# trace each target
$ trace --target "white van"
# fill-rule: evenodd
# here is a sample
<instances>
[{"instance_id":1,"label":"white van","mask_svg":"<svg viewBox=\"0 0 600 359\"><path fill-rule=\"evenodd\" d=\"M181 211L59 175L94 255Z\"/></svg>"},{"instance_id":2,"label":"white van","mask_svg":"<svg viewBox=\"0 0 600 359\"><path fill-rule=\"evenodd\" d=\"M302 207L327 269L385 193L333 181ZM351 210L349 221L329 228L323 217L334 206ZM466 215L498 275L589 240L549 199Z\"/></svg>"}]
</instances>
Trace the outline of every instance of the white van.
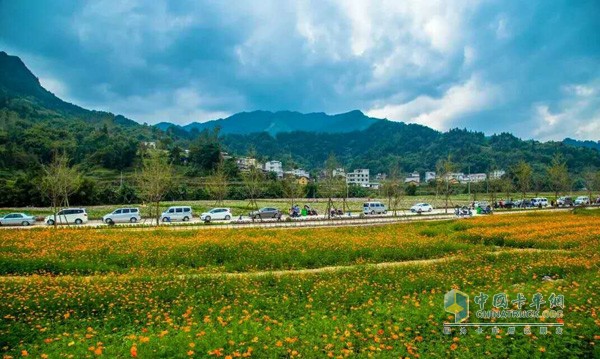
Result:
<instances>
[{"instance_id":1,"label":"white van","mask_svg":"<svg viewBox=\"0 0 600 359\"><path fill-rule=\"evenodd\" d=\"M363 213L366 214L383 214L387 213L387 210L384 204L380 202L365 202L363 205Z\"/></svg>"},{"instance_id":2,"label":"white van","mask_svg":"<svg viewBox=\"0 0 600 359\"><path fill-rule=\"evenodd\" d=\"M531 200L531 203L532 207L540 207L538 206L546 207L548 206L548 202L547 198L541 197L536 197Z\"/></svg>"},{"instance_id":3,"label":"white van","mask_svg":"<svg viewBox=\"0 0 600 359\"><path fill-rule=\"evenodd\" d=\"M84 208L68 208L60 211L54 215L47 216L44 221L47 225L54 225L56 220L56 224L82 224L88 222L88 216Z\"/></svg>"},{"instance_id":4,"label":"white van","mask_svg":"<svg viewBox=\"0 0 600 359\"><path fill-rule=\"evenodd\" d=\"M104 216L102 221L108 224L121 223L135 223L141 220L140 212L138 208L120 208L115 210L111 213Z\"/></svg>"},{"instance_id":5,"label":"white van","mask_svg":"<svg viewBox=\"0 0 600 359\"><path fill-rule=\"evenodd\" d=\"M168 208L165 212L162 213L160 219L162 222L183 221L189 221L193 216L192 210L190 206L173 206Z\"/></svg>"}]
</instances>

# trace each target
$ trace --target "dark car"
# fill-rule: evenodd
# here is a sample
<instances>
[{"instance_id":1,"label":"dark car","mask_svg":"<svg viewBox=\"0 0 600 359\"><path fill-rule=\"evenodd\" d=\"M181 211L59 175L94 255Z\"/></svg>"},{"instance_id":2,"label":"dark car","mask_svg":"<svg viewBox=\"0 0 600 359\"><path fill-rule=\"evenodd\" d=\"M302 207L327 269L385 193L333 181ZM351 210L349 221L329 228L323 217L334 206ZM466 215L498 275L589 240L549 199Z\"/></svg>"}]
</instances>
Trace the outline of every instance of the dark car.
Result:
<instances>
[{"instance_id":1,"label":"dark car","mask_svg":"<svg viewBox=\"0 0 600 359\"><path fill-rule=\"evenodd\" d=\"M269 207L265 207L263 208L262 208L257 211L253 211L249 213L250 218L253 219L262 219L275 218L280 219L281 217L281 211L280 211L276 208Z\"/></svg>"},{"instance_id":2,"label":"dark car","mask_svg":"<svg viewBox=\"0 0 600 359\"><path fill-rule=\"evenodd\" d=\"M572 199L573 198L568 196L565 196L558 198L556 204L557 202L557 206L562 207L572 207L574 204L574 200Z\"/></svg>"}]
</instances>

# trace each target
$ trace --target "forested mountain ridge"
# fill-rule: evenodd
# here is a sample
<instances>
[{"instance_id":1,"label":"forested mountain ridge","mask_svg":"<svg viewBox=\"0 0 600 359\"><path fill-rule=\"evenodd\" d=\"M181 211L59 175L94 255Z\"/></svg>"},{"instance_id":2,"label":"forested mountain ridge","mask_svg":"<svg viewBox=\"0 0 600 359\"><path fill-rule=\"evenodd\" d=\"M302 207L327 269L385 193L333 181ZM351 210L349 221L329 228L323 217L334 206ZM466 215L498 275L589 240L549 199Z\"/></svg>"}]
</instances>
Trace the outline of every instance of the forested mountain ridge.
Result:
<instances>
[{"instance_id":1,"label":"forested mountain ridge","mask_svg":"<svg viewBox=\"0 0 600 359\"><path fill-rule=\"evenodd\" d=\"M227 135L222 138L223 145L235 153L245 153L251 148L267 158L292 160L299 166L310 168L321 167L329 154L334 153L342 164L348 169L367 168L374 172L387 172L391 164L399 164L404 172L420 171L434 171L439 160L450 156L459 171L486 172L495 169L508 169L522 160L530 163L535 170L540 171L551 162L553 156L558 152L562 155L571 171L577 173L588 167L600 168L600 152L596 149L572 146L561 142L540 142L532 140L524 141L507 132L486 137L482 132L475 132L462 129L454 129L447 132L439 132L425 126L387 121L382 121L374 124L365 130L346 133L329 134L301 132L280 133L274 136L263 132L245 135Z\"/></svg>"},{"instance_id":2,"label":"forested mountain ridge","mask_svg":"<svg viewBox=\"0 0 600 359\"><path fill-rule=\"evenodd\" d=\"M212 130L218 127L221 134L247 134L261 132L266 132L272 135L280 133L299 131L321 133L340 133L364 130L373 124L384 120L368 117L358 110L354 110L349 112L333 115L322 113L309 113L305 114L293 111L263 111L241 112L225 118L201 123L194 122L184 126L179 126L164 122L155 125L164 130L173 127L189 132L200 131L205 129Z\"/></svg>"}]
</instances>

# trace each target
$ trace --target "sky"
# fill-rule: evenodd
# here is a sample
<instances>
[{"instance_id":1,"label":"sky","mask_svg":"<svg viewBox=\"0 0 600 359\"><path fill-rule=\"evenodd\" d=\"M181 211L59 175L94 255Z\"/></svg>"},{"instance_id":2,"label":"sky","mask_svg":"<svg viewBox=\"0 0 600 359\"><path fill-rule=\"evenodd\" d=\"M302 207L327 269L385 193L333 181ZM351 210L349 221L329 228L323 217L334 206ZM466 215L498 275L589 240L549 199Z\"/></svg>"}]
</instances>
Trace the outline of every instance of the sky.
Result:
<instances>
[{"instance_id":1,"label":"sky","mask_svg":"<svg viewBox=\"0 0 600 359\"><path fill-rule=\"evenodd\" d=\"M458 127L490 133L511 132L525 139L558 140L565 138L600 140L600 0L481 0L442 0L364 1L360 0L282 1L121 0L67 1L0 0L0 50L19 56L47 88L61 98L87 108L108 111L151 124L166 121L180 124L208 121L243 111L261 110L339 113L358 109L373 117L425 125L443 131Z\"/></svg>"}]
</instances>

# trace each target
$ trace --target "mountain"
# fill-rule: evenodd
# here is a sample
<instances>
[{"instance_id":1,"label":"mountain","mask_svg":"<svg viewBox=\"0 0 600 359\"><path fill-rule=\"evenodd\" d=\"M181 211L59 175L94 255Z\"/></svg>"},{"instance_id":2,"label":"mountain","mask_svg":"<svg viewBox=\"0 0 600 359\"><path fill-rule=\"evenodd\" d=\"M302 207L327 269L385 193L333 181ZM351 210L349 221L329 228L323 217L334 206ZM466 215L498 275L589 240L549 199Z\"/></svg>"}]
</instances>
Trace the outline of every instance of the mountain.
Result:
<instances>
[{"instance_id":1,"label":"mountain","mask_svg":"<svg viewBox=\"0 0 600 359\"><path fill-rule=\"evenodd\" d=\"M264 111L241 112L226 118L200 123L196 122L183 126L179 126L164 122L154 125L164 131L175 126L188 132L202 131L206 129L211 130L218 127L221 134L246 134L258 132L266 132L273 135L280 133L299 131L322 133L341 133L362 130L381 120L368 117L358 110L354 110L346 113L330 115L321 112L304 114L292 111L280 111L276 112Z\"/></svg>"},{"instance_id":2,"label":"mountain","mask_svg":"<svg viewBox=\"0 0 600 359\"><path fill-rule=\"evenodd\" d=\"M567 145L573 146L576 147L582 147L595 149L599 151L600 151L600 141L588 141L590 140L582 141L569 138L565 138L562 142Z\"/></svg>"},{"instance_id":3,"label":"mountain","mask_svg":"<svg viewBox=\"0 0 600 359\"><path fill-rule=\"evenodd\" d=\"M139 124L132 120L128 119L121 115L115 116L107 112L88 110L62 100L49 91L42 87L39 80L26 66L19 57L8 55L5 51L0 51L0 102L4 105L1 107L17 107L24 104L28 104L39 110L50 111L58 113L67 116L71 116L88 120L97 120L100 118L112 117L115 123L126 126L134 126Z\"/></svg>"}]
</instances>

